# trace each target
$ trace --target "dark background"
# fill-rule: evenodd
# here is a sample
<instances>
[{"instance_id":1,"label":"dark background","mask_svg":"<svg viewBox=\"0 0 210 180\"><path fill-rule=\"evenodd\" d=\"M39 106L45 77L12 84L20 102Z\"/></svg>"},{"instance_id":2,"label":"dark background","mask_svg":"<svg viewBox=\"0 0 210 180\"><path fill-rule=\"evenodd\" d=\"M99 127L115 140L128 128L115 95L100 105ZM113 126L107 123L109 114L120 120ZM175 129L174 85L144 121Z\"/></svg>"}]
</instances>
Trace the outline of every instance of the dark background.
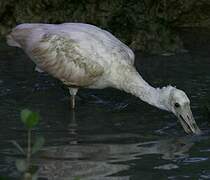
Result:
<instances>
[{"instance_id":1,"label":"dark background","mask_svg":"<svg viewBox=\"0 0 210 180\"><path fill-rule=\"evenodd\" d=\"M81 22L93 24L105 29L112 33L128 45L133 49L156 54L160 54L168 52L172 53L177 52L181 52L186 48L180 35L181 31L188 29L189 32L196 31L197 37L201 31L205 33L210 31L210 0L0 0L0 35L3 36L8 33L11 28L18 24L25 23L36 23L40 22L45 23Z\"/></svg>"}]
</instances>

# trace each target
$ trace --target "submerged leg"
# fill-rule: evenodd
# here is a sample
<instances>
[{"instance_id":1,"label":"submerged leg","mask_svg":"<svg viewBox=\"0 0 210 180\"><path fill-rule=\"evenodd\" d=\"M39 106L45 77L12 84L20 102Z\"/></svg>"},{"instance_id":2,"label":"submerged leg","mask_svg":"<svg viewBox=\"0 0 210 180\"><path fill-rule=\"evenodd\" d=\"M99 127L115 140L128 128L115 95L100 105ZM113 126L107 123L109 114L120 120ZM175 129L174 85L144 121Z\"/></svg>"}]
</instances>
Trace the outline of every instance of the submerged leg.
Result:
<instances>
[{"instance_id":1,"label":"submerged leg","mask_svg":"<svg viewBox=\"0 0 210 180\"><path fill-rule=\"evenodd\" d=\"M78 88L70 88L69 86L69 90L71 97L71 102L70 106L71 104L71 109L74 109L75 107L75 97L78 91Z\"/></svg>"}]
</instances>

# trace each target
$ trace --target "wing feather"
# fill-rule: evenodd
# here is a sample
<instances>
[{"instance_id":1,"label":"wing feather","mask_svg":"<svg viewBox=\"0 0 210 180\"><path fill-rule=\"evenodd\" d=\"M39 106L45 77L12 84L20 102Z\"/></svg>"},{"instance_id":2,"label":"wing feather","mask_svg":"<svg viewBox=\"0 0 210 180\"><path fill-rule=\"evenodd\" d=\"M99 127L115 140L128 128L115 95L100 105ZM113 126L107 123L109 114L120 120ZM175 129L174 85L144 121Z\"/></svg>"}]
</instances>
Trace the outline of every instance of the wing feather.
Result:
<instances>
[{"instance_id":1,"label":"wing feather","mask_svg":"<svg viewBox=\"0 0 210 180\"><path fill-rule=\"evenodd\" d=\"M36 43L30 51L30 55L34 62L43 70L49 73L55 77L59 79L68 85L83 86L87 86L93 84L96 79L103 74L104 70L102 66L96 62L91 61L90 56L84 51L82 51L77 42L67 37L57 34L47 33L42 37L40 41Z\"/></svg>"},{"instance_id":2,"label":"wing feather","mask_svg":"<svg viewBox=\"0 0 210 180\"><path fill-rule=\"evenodd\" d=\"M36 64L41 70L45 71L64 82L66 85L87 86L94 84L97 80L100 81L100 77L104 77L108 81L109 75L115 66L119 64L130 65L134 65L134 55L133 51L110 33L109 32L92 25L80 23L66 23L58 25L50 24L21 24L14 28L8 37L8 44L22 48Z\"/></svg>"}]
</instances>

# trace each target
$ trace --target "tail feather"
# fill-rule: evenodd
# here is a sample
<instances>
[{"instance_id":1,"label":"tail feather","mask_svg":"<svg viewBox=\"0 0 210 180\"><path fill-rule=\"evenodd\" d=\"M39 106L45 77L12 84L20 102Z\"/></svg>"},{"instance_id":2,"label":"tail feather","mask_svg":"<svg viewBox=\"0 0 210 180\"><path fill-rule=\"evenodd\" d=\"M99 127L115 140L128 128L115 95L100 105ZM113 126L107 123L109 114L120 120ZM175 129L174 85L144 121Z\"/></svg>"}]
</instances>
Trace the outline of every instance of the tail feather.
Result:
<instances>
[{"instance_id":1,"label":"tail feather","mask_svg":"<svg viewBox=\"0 0 210 180\"><path fill-rule=\"evenodd\" d=\"M12 30L8 36L7 34L7 43L9 46L22 47L26 45L27 38L29 37L33 29L33 27L36 25L26 24L22 24L18 25L14 28Z\"/></svg>"},{"instance_id":2,"label":"tail feather","mask_svg":"<svg viewBox=\"0 0 210 180\"><path fill-rule=\"evenodd\" d=\"M7 37L6 35L7 43L9 46L20 47L21 47L14 39L11 34L8 34Z\"/></svg>"}]
</instances>

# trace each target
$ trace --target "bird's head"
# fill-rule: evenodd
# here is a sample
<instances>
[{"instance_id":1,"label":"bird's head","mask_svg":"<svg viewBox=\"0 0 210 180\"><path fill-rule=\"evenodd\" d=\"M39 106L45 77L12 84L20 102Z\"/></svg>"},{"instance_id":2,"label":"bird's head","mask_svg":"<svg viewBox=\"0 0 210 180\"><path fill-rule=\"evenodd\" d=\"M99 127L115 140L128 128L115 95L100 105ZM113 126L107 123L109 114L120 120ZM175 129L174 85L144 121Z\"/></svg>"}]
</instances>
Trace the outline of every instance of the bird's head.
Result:
<instances>
[{"instance_id":1,"label":"bird's head","mask_svg":"<svg viewBox=\"0 0 210 180\"><path fill-rule=\"evenodd\" d=\"M172 89L171 90L169 96L169 102L170 110L173 112L180 122L186 133L190 133L201 134L201 131L197 125L194 119L190 106L190 101L184 91L174 88Z\"/></svg>"}]
</instances>

